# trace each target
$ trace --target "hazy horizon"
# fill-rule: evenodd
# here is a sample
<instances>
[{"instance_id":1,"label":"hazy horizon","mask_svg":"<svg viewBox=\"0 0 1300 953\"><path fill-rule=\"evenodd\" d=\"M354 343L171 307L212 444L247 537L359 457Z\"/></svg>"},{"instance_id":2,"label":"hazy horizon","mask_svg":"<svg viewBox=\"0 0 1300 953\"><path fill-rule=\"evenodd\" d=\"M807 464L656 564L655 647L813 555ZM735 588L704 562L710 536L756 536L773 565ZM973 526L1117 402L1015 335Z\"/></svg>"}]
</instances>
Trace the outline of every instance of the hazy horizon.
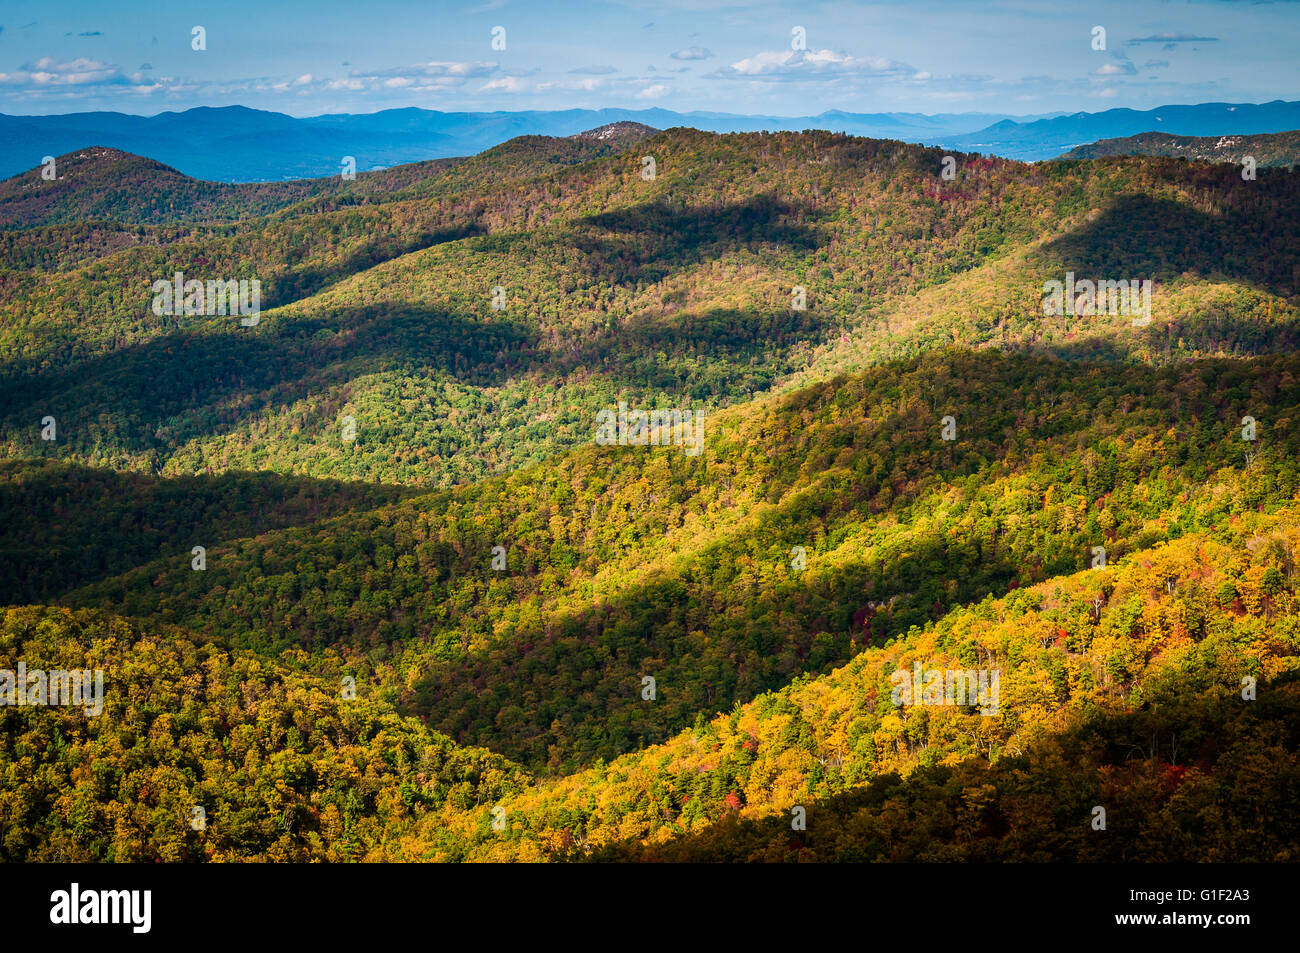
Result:
<instances>
[{"instance_id":1,"label":"hazy horizon","mask_svg":"<svg viewBox=\"0 0 1300 953\"><path fill-rule=\"evenodd\" d=\"M379 18L342 3L231 4L226 10L183 11L154 0L129 0L107 12L85 0L67 0L0 24L0 113L43 116L102 110L142 115L235 104L302 117L418 107L447 113L616 108L798 117L836 110L853 113L1044 115L1124 107L1141 110L1178 103L1262 103L1292 97L1300 79L1291 46L1296 6L1287 3L1179 2L1102 2L1081 10L1032 10L1014 3L976 4L953 0L866 4L773 2L706 10L689 0L654 3L625 2L432 4L396 2Z\"/></svg>"}]
</instances>

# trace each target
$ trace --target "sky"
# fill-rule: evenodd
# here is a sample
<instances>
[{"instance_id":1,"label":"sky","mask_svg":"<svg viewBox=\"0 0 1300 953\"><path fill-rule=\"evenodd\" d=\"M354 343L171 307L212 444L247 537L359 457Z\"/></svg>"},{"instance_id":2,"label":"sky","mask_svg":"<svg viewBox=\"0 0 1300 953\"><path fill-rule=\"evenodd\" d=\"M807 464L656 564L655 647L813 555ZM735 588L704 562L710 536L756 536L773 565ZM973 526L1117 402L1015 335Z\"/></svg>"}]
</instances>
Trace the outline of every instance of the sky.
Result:
<instances>
[{"instance_id":1,"label":"sky","mask_svg":"<svg viewBox=\"0 0 1300 953\"><path fill-rule=\"evenodd\" d=\"M817 115L823 111L1038 114L1215 101L1248 102L1300 99L1300 3L1293 0L1130 0L1084 3L1017 0L904 0L874 3L701 0L472 0L466 3L396 0L273 0L200 3L153 0L45 0L38 4L0 4L0 113L45 114L106 110L144 115L199 106L242 105L302 116L414 106L447 111L476 111L619 107L791 116Z\"/></svg>"}]
</instances>

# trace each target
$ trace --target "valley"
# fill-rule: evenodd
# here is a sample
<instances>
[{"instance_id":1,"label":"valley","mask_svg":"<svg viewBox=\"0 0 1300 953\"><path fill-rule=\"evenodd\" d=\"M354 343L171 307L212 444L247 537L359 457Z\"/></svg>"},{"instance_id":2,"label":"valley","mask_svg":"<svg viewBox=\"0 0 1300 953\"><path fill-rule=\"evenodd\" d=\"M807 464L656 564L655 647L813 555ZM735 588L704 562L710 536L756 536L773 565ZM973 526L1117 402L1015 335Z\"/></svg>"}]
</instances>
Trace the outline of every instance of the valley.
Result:
<instances>
[{"instance_id":1,"label":"valley","mask_svg":"<svg viewBox=\"0 0 1300 953\"><path fill-rule=\"evenodd\" d=\"M326 179L242 185L199 182L156 162L105 148L56 157L64 178L48 183L37 167L0 184L0 559L4 582L0 666L104 671L104 718L66 709L0 710L0 860L265 861L1128 861L1295 860L1300 687L1300 242L1300 177L1280 166L1244 180L1235 166L1138 155L1027 163L822 131L729 133L629 125L572 137L521 136L478 154ZM892 675L934 670L999 688L997 704L894 704ZM257 320L184 305L187 282L258 282ZM1141 308L1073 307L1082 279L1142 287ZM155 309L156 281L178 298Z\"/></svg>"}]
</instances>

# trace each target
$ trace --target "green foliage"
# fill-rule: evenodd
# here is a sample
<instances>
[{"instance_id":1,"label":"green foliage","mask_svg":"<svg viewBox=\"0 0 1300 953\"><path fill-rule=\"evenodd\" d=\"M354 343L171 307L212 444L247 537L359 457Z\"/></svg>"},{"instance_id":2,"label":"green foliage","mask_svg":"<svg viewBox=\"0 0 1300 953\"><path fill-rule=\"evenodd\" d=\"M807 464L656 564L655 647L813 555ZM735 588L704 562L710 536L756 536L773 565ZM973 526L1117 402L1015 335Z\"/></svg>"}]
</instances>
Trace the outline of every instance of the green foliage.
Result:
<instances>
[{"instance_id":1,"label":"green foliage","mask_svg":"<svg viewBox=\"0 0 1300 953\"><path fill-rule=\"evenodd\" d=\"M0 508L7 516L0 528L0 605L43 602L89 582L124 571L162 555L187 558L194 545L208 547L237 538L257 536L269 530L310 523L348 511L369 510L412 494L404 488L234 472L215 477L154 478L43 461L0 461Z\"/></svg>"},{"instance_id":2,"label":"green foliage","mask_svg":"<svg viewBox=\"0 0 1300 953\"><path fill-rule=\"evenodd\" d=\"M0 259L0 562L6 600L64 605L8 609L0 629L0 666L104 667L110 705L100 719L62 709L0 708L0 859L393 859L1225 859L1242 842L1253 859L1294 859L1300 378L1299 178L1273 168L1244 183L1235 169L1152 158L1026 165L965 155L945 182L938 150L822 133L732 135L630 129L605 139L522 137L475 157L318 182L220 187L123 154L73 157L67 179L32 193L29 173L0 187ZM174 273L262 281L262 321L152 315L151 284ZM894 706L888 676L916 664L1003 672L1001 711ZM1130 315L1045 317L1041 287L1069 270L1084 278L1153 278L1153 324L1134 328ZM595 445L596 413L624 401L635 407L703 411L705 450ZM1089 811L1106 804L1116 837L1090 837ZM1258 678L1259 702L1239 701L1242 677ZM208 831L187 827L193 805L208 807ZM793 806L808 808L809 830L790 831ZM40 439L44 416L57 418L58 440ZM343 675L357 679L358 699L340 697ZM657 158L654 181L639 177L644 154Z\"/></svg>"},{"instance_id":3,"label":"green foliage","mask_svg":"<svg viewBox=\"0 0 1300 953\"><path fill-rule=\"evenodd\" d=\"M1163 160L1033 165L963 156L955 182L942 182L938 150L822 133L718 136L678 128L650 137L625 153L593 140L518 139L472 159L401 173L393 188L318 197L258 218L183 226L68 225L13 233L0 258L0 345L7 358L0 389L0 453L167 474L245 469L442 487L512 471L588 440L594 411L618 400L726 405L940 347L1046 351L1073 358L1172 361L1188 357L1286 352L1299 346L1295 300L1298 177L1272 169L1248 184L1232 171ZM1069 270L1081 276L1154 280L1154 325L1134 330L1128 317L1044 318L1041 285ZM190 277L259 279L265 312L255 328L224 317L154 316L151 284L178 271ZM63 423L57 448L41 443L37 422L48 413ZM356 416L358 441L340 446L338 417ZM655 154L659 173L652 183L639 178L641 153ZM489 297L497 285L506 288L507 309L494 312ZM808 308L791 309L793 287L807 288Z\"/></svg>"},{"instance_id":4,"label":"green foliage","mask_svg":"<svg viewBox=\"0 0 1300 953\"><path fill-rule=\"evenodd\" d=\"M1281 503L1300 491L1299 359L1290 357L1166 367L1072 364L990 354L945 353L832 381L708 419L706 451L692 458L673 448L588 448L505 477L210 550L206 572L193 572L186 557L157 561L68 597L73 604L112 607L205 631L261 651L349 646L353 651L384 650L400 674L402 704L460 742L487 745L529 765L562 770L664 740L703 711L719 711L785 684L802 672L828 672L866 644L896 637L953 607L1089 565L1092 546L1105 546L1111 559L1210 526L1252 507ZM1265 406L1254 446L1239 439L1238 417ZM648 706L638 696L642 676L656 676L663 698ZM959 440L940 440L940 417L958 415ZM507 571L493 571L490 554L497 544L508 549ZM807 571L792 570L790 551L805 546Z\"/></svg>"},{"instance_id":5,"label":"green foliage","mask_svg":"<svg viewBox=\"0 0 1300 953\"><path fill-rule=\"evenodd\" d=\"M1183 136L1152 132L1126 137L1102 140L1072 149L1060 158L1067 159L1091 159L1115 156L1145 155L1180 158L1200 162L1226 162L1240 165L1246 156L1253 157L1257 167L1294 167L1300 163L1300 130L1267 134L1221 136Z\"/></svg>"},{"instance_id":6,"label":"green foliage","mask_svg":"<svg viewBox=\"0 0 1300 953\"><path fill-rule=\"evenodd\" d=\"M489 752L457 746L393 712L359 679L355 699L341 698L341 677L349 668L334 658L332 677L307 677L246 653L234 653L171 628L132 623L103 614L34 607L6 610L0 620L0 668L13 670L21 657L30 670L103 670L104 711L94 717L75 707L0 707L0 859L38 861L385 860L400 831L418 817L491 802L523 783L523 772ZM192 828L193 807L205 808L206 829Z\"/></svg>"},{"instance_id":7,"label":"green foliage","mask_svg":"<svg viewBox=\"0 0 1300 953\"><path fill-rule=\"evenodd\" d=\"M473 844L470 857L499 860L541 852L556 859L691 861L1125 861L1294 861L1300 826L1293 795L1300 774L1300 613L1296 569L1300 511L1293 506L1273 516L1247 517L1214 536L1189 536L1102 570L1088 570L1035 587L1031 601L1013 597L961 608L886 648L870 648L830 676L794 684L657 747L563 779L542 781L502 801L524 837L509 842L471 832L470 813L452 826ZM1000 671L1000 700L992 717L972 706L898 707L891 703L891 673L911 670L915 661L928 668L977 667ZM1253 610L1210 607L1199 627L1187 628L1180 607L1187 593L1231 574L1283 579L1281 587ZM1108 593L1095 614L1087 609L1099 580ZM795 806L806 812L806 830L791 827ZM1256 679L1256 698L1243 698L1243 678ZM1105 831L1094 829L1095 807L1106 809ZM1136 602L1140 624L1127 616Z\"/></svg>"}]
</instances>

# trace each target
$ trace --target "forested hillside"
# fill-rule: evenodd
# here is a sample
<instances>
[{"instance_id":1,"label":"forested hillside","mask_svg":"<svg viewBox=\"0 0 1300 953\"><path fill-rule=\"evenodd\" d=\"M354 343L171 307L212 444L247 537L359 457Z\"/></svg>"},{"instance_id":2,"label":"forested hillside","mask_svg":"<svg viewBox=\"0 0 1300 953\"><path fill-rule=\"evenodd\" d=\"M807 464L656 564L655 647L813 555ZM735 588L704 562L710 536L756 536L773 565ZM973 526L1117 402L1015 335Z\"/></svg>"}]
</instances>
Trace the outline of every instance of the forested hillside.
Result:
<instances>
[{"instance_id":1,"label":"forested hillside","mask_svg":"<svg viewBox=\"0 0 1300 953\"><path fill-rule=\"evenodd\" d=\"M317 194L339 192L344 184L340 178L246 185L230 185L194 180L163 164L112 149L94 147L54 158L31 172L8 179L0 187L0 227L27 228L37 225L111 220L125 224L179 222L232 221L251 216L264 215Z\"/></svg>"},{"instance_id":2,"label":"forested hillside","mask_svg":"<svg viewBox=\"0 0 1300 953\"><path fill-rule=\"evenodd\" d=\"M36 603L98 578L120 572L165 553L188 556L194 545L209 546L287 526L309 524L342 512L363 511L411 495L404 487L317 480L266 473L236 473L166 479L63 464L50 460L0 462L0 505L7 517L0 529L0 604Z\"/></svg>"},{"instance_id":3,"label":"forested hillside","mask_svg":"<svg viewBox=\"0 0 1300 953\"><path fill-rule=\"evenodd\" d=\"M808 860L1210 860L1246 840L1253 860L1295 859L1300 524L1300 176L1144 156L1028 165L821 132L729 135L640 128L561 139L522 137L477 156L337 179L250 187L200 183L136 156L80 157L49 194L33 192L39 168L0 187L15 220L0 236L0 570L4 577L0 667L104 668L106 713L0 706L0 856L5 859ZM894 704L889 676L917 665L1001 673L998 712ZM185 278L261 281L258 318L155 313L152 283ZM597 420L619 407L691 410L701 428L699 449L600 442ZM1044 313L1044 282L1151 281L1150 313ZM1097 805L1110 815L1109 838L1089 826ZM208 811L205 832L188 826L192 806Z\"/></svg>"},{"instance_id":4,"label":"forested hillside","mask_svg":"<svg viewBox=\"0 0 1300 953\"><path fill-rule=\"evenodd\" d=\"M1067 159L1090 159L1108 156L1145 155L1183 158L1200 162L1226 162L1241 165L1249 155L1254 161L1255 167L1294 167L1300 163L1300 130L1267 134L1215 136L1182 136L1151 132L1129 137L1102 140L1072 149L1060 158Z\"/></svg>"},{"instance_id":5,"label":"forested hillside","mask_svg":"<svg viewBox=\"0 0 1300 953\"><path fill-rule=\"evenodd\" d=\"M322 197L247 223L195 227L58 226L10 234L4 274L0 452L166 474L251 469L438 487L504 473L588 441L593 414L618 400L723 407L785 384L810 366L848 370L942 345L1160 360L1289 350L1295 343L1297 178L1273 169L1246 183L1229 167L1188 167L1169 160L1034 166L958 155L954 181L942 179L943 155L935 150L821 133L722 136L672 129L641 141L633 152L586 158L600 140L522 138L414 183L380 202L338 209L341 199ZM1043 316L1042 286L1066 274L1153 280L1153 325L1135 330L1127 317ZM255 327L218 316L157 316L150 311L151 283L175 274L261 281L263 313ZM39 422L47 414L63 422L57 450L41 440ZM356 440L346 447L339 436L343 416L356 419ZM642 178L642 153L656 160L653 182Z\"/></svg>"},{"instance_id":6,"label":"forested hillside","mask_svg":"<svg viewBox=\"0 0 1300 953\"><path fill-rule=\"evenodd\" d=\"M262 651L350 645L392 666L403 704L457 740L486 745L531 765L565 769L665 738L697 716L843 662L868 642L888 640L953 606L1086 566L1094 544L1117 556L1211 523L1242 506L1284 502L1300 490L1300 358L1275 358L1249 365L1223 361L1153 370L944 351L916 363L834 380L715 417L706 451L695 458L670 450L595 446L491 482L210 549L206 572L193 572L187 555L157 561L69 596L70 601L186 625ZM663 684L661 702L647 709L633 689L647 673ZM1254 443L1241 440L1239 420L1254 408L1260 425ZM959 440L941 440L941 417L958 416ZM505 570L492 569L493 547L507 549ZM806 570L791 570L791 551L804 548Z\"/></svg>"},{"instance_id":7,"label":"forested hillside","mask_svg":"<svg viewBox=\"0 0 1300 953\"><path fill-rule=\"evenodd\" d=\"M90 719L75 709L5 708L0 750L5 780L0 796L0 860L97 861L363 860L392 841L418 816L445 806L466 810L497 799L523 782L524 772L489 752L456 746L395 714L363 688L351 699L341 699L339 687L350 669L336 658L329 677L309 678L247 653L233 653L191 634L98 614L34 607L7 609L0 619L0 665L11 670L20 657L31 667L77 669L101 667L109 673L103 714ZM195 828L194 807L204 808L202 828Z\"/></svg>"},{"instance_id":8,"label":"forested hillside","mask_svg":"<svg viewBox=\"0 0 1300 953\"><path fill-rule=\"evenodd\" d=\"M1293 800L1300 774L1300 617L1295 586L1296 508L1267 517L1234 516L1210 533L1190 535L1101 570L1088 570L961 608L883 648L869 648L828 677L803 679L714 718L703 718L669 742L557 781L538 784L503 800L509 831L492 832L479 809L452 820L424 819L419 827L432 852L466 849L479 859L562 858L689 860L1100 861L1295 860L1300 827ZM899 708L891 703L891 673L929 667L997 666L1001 671L999 710L992 718L971 707ZM806 829L791 829L794 807L806 811ZM1096 806L1106 810L1105 832L1092 827Z\"/></svg>"}]
</instances>

